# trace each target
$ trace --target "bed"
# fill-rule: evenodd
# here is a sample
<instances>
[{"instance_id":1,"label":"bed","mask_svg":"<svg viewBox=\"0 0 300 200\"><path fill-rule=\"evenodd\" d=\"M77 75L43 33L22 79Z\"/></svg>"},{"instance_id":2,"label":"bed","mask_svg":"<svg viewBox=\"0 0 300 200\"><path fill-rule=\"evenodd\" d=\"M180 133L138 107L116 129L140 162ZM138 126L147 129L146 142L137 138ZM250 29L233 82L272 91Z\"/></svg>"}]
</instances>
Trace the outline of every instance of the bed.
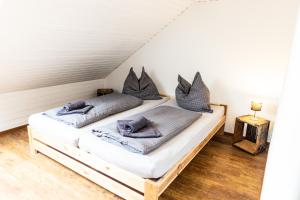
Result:
<instances>
[{"instance_id":1,"label":"bed","mask_svg":"<svg viewBox=\"0 0 300 200\"><path fill-rule=\"evenodd\" d=\"M161 147L147 155L139 155L124 151L117 147L99 140L84 130L79 137L79 144L77 141L77 146L73 145L64 141L59 141L58 138L50 137L40 128L32 122L28 128L31 155L35 155L39 152L44 154L66 166L92 181L123 198L128 199L136 199L157 200L162 193L169 185L207 143L216 133L223 132L227 107L224 105L213 105L214 114L206 113L198 120L174 138L161 146ZM165 103L165 105L177 106L174 100ZM102 152L94 146L103 146ZM131 163L140 163L138 166ZM127 158L121 160L115 158ZM108 119L106 123L112 122ZM100 121L99 123L105 123ZM128 115L122 117L130 116ZM121 118L121 116L116 117Z\"/></svg>"}]
</instances>

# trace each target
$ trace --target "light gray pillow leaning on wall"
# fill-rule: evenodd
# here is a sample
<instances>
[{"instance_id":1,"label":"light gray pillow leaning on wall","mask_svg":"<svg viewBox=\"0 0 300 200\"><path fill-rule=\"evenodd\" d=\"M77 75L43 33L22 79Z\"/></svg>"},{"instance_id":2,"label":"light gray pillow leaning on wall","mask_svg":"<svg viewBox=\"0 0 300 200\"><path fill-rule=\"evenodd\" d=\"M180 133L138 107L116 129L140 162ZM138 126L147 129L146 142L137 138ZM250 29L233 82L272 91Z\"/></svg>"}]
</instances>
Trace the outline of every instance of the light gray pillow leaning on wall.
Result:
<instances>
[{"instance_id":1,"label":"light gray pillow leaning on wall","mask_svg":"<svg viewBox=\"0 0 300 200\"><path fill-rule=\"evenodd\" d=\"M213 111L210 106L210 94L209 90L203 81L199 72L197 72L195 76L192 84L191 84L179 75L178 76L178 85L176 88L175 92L177 104L181 107L188 110L199 112L207 112L212 113Z\"/></svg>"},{"instance_id":2,"label":"light gray pillow leaning on wall","mask_svg":"<svg viewBox=\"0 0 300 200\"><path fill-rule=\"evenodd\" d=\"M132 67L124 83L123 89L122 93L134 96L144 100L157 100L161 99L157 88L155 84L148 74L145 71L144 67L143 66L142 73L140 79L138 79Z\"/></svg>"}]
</instances>

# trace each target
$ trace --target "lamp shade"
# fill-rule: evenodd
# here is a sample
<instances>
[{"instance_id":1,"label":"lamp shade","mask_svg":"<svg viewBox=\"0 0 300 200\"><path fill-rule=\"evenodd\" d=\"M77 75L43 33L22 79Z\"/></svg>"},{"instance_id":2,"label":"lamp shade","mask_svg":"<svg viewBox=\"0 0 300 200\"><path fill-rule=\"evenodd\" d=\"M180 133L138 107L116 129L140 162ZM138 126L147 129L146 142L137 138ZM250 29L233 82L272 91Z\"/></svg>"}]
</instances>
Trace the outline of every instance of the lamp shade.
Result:
<instances>
[{"instance_id":1,"label":"lamp shade","mask_svg":"<svg viewBox=\"0 0 300 200\"><path fill-rule=\"evenodd\" d=\"M262 103L260 103L252 101L251 104L251 110L256 111L261 111L262 105Z\"/></svg>"}]
</instances>

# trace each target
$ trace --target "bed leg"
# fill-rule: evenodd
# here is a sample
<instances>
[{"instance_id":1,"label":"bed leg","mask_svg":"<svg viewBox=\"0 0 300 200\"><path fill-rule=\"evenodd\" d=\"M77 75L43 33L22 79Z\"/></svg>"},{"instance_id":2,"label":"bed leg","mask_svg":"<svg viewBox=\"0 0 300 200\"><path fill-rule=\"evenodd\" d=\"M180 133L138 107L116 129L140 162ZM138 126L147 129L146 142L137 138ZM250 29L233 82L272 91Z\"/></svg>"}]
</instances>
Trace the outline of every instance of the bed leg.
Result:
<instances>
[{"instance_id":1,"label":"bed leg","mask_svg":"<svg viewBox=\"0 0 300 200\"><path fill-rule=\"evenodd\" d=\"M29 146L29 150L30 154L32 157L36 156L38 152L34 147L33 142L32 131L31 127L28 126L27 128L28 132Z\"/></svg>"},{"instance_id":2,"label":"bed leg","mask_svg":"<svg viewBox=\"0 0 300 200\"><path fill-rule=\"evenodd\" d=\"M224 135L224 131L225 125L223 125L218 131L215 135L218 136L223 136Z\"/></svg>"},{"instance_id":3,"label":"bed leg","mask_svg":"<svg viewBox=\"0 0 300 200\"><path fill-rule=\"evenodd\" d=\"M144 199L147 200L158 200L159 196L159 189L157 185L158 184L154 184L156 183L150 180L146 180L145 185Z\"/></svg>"}]
</instances>

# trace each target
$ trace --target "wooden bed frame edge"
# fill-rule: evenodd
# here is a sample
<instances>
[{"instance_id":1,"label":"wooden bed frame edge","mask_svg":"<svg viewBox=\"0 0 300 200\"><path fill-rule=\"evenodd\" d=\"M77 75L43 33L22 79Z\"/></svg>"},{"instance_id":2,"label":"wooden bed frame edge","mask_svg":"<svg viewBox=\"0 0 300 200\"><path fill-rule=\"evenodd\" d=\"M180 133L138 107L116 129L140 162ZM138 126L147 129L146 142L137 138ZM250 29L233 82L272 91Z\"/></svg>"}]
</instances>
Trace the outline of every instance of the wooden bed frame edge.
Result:
<instances>
[{"instance_id":1,"label":"wooden bed frame edge","mask_svg":"<svg viewBox=\"0 0 300 200\"><path fill-rule=\"evenodd\" d=\"M210 132L206 138L201 143L196 146L177 163L162 177L157 180L147 179L139 177L132 173L119 168L109 163L103 161L96 157L82 151L77 148L66 145L58 145L54 142L48 141L45 139L41 140L36 138L34 134L38 134L32 127L28 126L29 147L31 156L36 156L39 152L47 156L69 168L106 189L126 199L147 200L158 200L159 197L175 179L211 139L216 134L224 131L224 127L227 113L227 105L219 104L210 104L224 107L224 115L215 127Z\"/></svg>"}]
</instances>

